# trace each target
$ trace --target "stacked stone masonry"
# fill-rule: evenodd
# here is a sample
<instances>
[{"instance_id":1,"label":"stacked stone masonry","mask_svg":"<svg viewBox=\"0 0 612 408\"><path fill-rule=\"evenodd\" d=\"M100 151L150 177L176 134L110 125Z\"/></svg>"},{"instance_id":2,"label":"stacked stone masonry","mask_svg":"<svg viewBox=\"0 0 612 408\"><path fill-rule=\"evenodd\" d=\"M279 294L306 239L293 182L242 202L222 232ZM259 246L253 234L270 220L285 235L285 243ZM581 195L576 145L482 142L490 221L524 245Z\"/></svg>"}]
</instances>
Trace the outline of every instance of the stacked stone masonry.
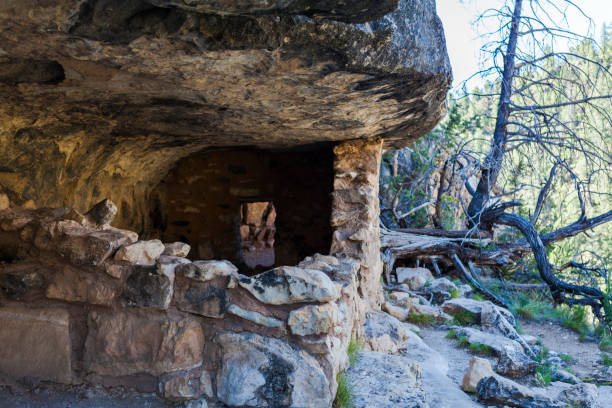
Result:
<instances>
[{"instance_id":1,"label":"stacked stone masonry","mask_svg":"<svg viewBox=\"0 0 612 408\"><path fill-rule=\"evenodd\" d=\"M29 209L9 204L0 212L0 342L0 374L14 378L32 377L63 384L85 383L130 386L146 392L157 391L166 399L178 401L203 398L233 406L330 407L337 388L336 375L347 367L347 349L350 339L356 335L367 310L376 305L381 269L377 241L377 175L381 152L381 140L347 142L335 148L335 189L332 208L332 255L315 254L304 259L295 266L280 266L252 276L245 276L228 260L188 260L189 245L178 242L164 243L158 240L140 240L136 233L109 226L118 209L106 199L84 215L75 209Z\"/></svg>"}]
</instances>

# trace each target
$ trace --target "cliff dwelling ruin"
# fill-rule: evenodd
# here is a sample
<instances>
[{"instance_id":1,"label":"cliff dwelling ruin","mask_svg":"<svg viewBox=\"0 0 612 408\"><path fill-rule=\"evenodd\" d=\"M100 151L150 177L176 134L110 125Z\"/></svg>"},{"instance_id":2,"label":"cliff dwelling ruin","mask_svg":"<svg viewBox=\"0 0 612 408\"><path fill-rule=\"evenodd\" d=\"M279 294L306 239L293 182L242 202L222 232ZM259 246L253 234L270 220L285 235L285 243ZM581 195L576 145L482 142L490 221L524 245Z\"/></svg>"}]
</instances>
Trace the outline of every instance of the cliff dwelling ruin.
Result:
<instances>
[{"instance_id":1,"label":"cliff dwelling ruin","mask_svg":"<svg viewBox=\"0 0 612 408\"><path fill-rule=\"evenodd\" d=\"M170 401L204 400L232 407L330 407L337 389L336 375L347 366L346 350L351 339L360 336L365 313L381 308L378 179L383 149L408 145L434 127L444 113L451 72L434 0L326 1L21 0L0 2L0 375L6 379L34 378L58 384L96 384L131 387L144 392L156 392Z\"/></svg>"}]
</instances>

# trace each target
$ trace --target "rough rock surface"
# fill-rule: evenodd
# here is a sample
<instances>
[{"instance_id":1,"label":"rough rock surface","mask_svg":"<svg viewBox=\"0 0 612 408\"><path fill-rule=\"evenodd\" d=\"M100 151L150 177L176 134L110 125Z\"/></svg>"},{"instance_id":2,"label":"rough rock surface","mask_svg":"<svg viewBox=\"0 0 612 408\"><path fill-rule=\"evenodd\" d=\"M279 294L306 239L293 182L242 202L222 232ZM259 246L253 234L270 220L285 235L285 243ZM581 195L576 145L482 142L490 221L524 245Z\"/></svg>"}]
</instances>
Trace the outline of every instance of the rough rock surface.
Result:
<instances>
[{"instance_id":1,"label":"rough rock surface","mask_svg":"<svg viewBox=\"0 0 612 408\"><path fill-rule=\"evenodd\" d=\"M162 254L163 255L181 257L187 257L191 249L191 245L181 242L174 242L172 243L168 243L164 244L164 250Z\"/></svg>"},{"instance_id":2,"label":"rough rock surface","mask_svg":"<svg viewBox=\"0 0 612 408\"><path fill-rule=\"evenodd\" d=\"M515 341L499 335L486 333L476 329L465 327L453 327L453 329L458 336L466 336L469 343L479 343L488 346L498 358L496 369L500 374L507 375L512 377L519 378L535 371L537 363L526 355L521 345Z\"/></svg>"},{"instance_id":3,"label":"rough rock surface","mask_svg":"<svg viewBox=\"0 0 612 408\"><path fill-rule=\"evenodd\" d=\"M86 0L27 0L0 4L0 42L2 49L0 64L0 141L0 161L11 176L1 178L10 200L21 204L32 199L38 207L67 205L86 208L107 196L119 204L118 225L141 228L146 221L146 194L179 159L206 148L231 146L292 147L320 142L383 136L389 145L406 145L431 129L443 115L451 74L441 22L436 14L434 0L336 1L232 1Z\"/></svg>"},{"instance_id":4,"label":"rough rock surface","mask_svg":"<svg viewBox=\"0 0 612 408\"><path fill-rule=\"evenodd\" d=\"M567 404L558 400L551 398L541 391L528 388L513 381L497 375L486 377L479 381L476 392L478 400L486 404L522 408L565 408Z\"/></svg>"},{"instance_id":5,"label":"rough rock surface","mask_svg":"<svg viewBox=\"0 0 612 408\"><path fill-rule=\"evenodd\" d=\"M422 388L421 365L405 356L397 356L368 351L361 353L356 363L347 370L347 377L350 383L355 384L352 391L354 408L368 408L372 407L383 408L429 408L426 398L426 394Z\"/></svg>"},{"instance_id":6,"label":"rough rock surface","mask_svg":"<svg viewBox=\"0 0 612 408\"><path fill-rule=\"evenodd\" d=\"M144 373L158 375L174 371L192 368L201 364L204 341L204 336L200 324L194 319L166 314L154 314L150 312L108 311L92 311L89 316L88 323L89 330L85 344L85 361L88 371L103 375L117 376Z\"/></svg>"},{"instance_id":7,"label":"rough rock surface","mask_svg":"<svg viewBox=\"0 0 612 408\"><path fill-rule=\"evenodd\" d=\"M123 261L134 264L141 265L153 265L162 254L165 248L163 244L160 240L151 240L147 241L140 241L120 247L114 258L117 261Z\"/></svg>"},{"instance_id":8,"label":"rough rock surface","mask_svg":"<svg viewBox=\"0 0 612 408\"><path fill-rule=\"evenodd\" d=\"M296 267L282 266L251 277L242 276L238 281L241 286L246 289L259 300L264 303L276 305L297 303L302 302L325 302L336 300L340 295L336 287L329 277L324 273L320 271L311 269L304 269Z\"/></svg>"},{"instance_id":9,"label":"rough rock surface","mask_svg":"<svg viewBox=\"0 0 612 408\"><path fill-rule=\"evenodd\" d=\"M472 393L476 391L476 387L478 383L482 378L489 377L494 375L490 362L486 359L474 357L470 360L468 368L464 377L462 381L462 388L464 391Z\"/></svg>"},{"instance_id":10,"label":"rough rock surface","mask_svg":"<svg viewBox=\"0 0 612 408\"><path fill-rule=\"evenodd\" d=\"M448 314L454 316L460 314L462 318L472 323L479 324L481 323L481 315L482 309L485 304L489 305L490 304L500 312L510 325L514 327L516 324L515 319L511 312L504 308L494 305L490 302L486 301L482 301L466 298L456 298L444 302L442 306L443 310Z\"/></svg>"},{"instance_id":11,"label":"rough rock surface","mask_svg":"<svg viewBox=\"0 0 612 408\"><path fill-rule=\"evenodd\" d=\"M397 279L400 284L404 283L408 285L410 289L415 290L420 290L425 286L427 282L432 282L434 279L432 272L425 268L396 268Z\"/></svg>"},{"instance_id":12,"label":"rough rock surface","mask_svg":"<svg viewBox=\"0 0 612 408\"><path fill-rule=\"evenodd\" d=\"M67 310L58 308L30 309L22 307L5 306L0 308L0 374L8 375L17 378L29 376L61 383L70 383L72 379L70 338L69 327L69 315Z\"/></svg>"},{"instance_id":13,"label":"rough rock surface","mask_svg":"<svg viewBox=\"0 0 612 408\"><path fill-rule=\"evenodd\" d=\"M288 324L293 334L303 336L321 334L330 332L338 322L338 307L334 302L321 305L310 305L291 311L289 315Z\"/></svg>"},{"instance_id":14,"label":"rough rock surface","mask_svg":"<svg viewBox=\"0 0 612 408\"><path fill-rule=\"evenodd\" d=\"M217 396L224 403L231 406L272 407L283 406L296 408L301 407L308 408L327 407L331 405L332 397L324 373L315 359L307 354L277 339L270 338L247 332L241 333L220 333L216 339L222 350L221 368L217 377Z\"/></svg>"},{"instance_id":15,"label":"rough rock surface","mask_svg":"<svg viewBox=\"0 0 612 408\"><path fill-rule=\"evenodd\" d=\"M197 261L187 264L178 268L178 272L183 274L187 278L204 282L219 277L229 276L237 273L238 269L230 262L226 260L212 260L208 261Z\"/></svg>"},{"instance_id":16,"label":"rough rock surface","mask_svg":"<svg viewBox=\"0 0 612 408\"><path fill-rule=\"evenodd\" d=\"M363 325L363 335L361 340L365 348L369 350L384 353L395 354L401 349L405 347L405 341L412 336L417 336L408 330L407 326L395 318L386 313L377 311L371 311L366 314L366 320Z\"/></svg>"}]
</instances>

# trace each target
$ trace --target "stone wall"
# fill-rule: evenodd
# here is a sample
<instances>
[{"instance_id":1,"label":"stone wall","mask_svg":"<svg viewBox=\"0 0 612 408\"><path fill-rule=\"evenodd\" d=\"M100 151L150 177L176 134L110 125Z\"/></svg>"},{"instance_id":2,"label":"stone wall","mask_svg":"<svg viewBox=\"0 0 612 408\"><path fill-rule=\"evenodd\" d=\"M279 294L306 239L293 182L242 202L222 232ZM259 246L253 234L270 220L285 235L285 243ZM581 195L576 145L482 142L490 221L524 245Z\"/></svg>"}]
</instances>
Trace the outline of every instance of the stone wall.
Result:
<instances>
[{"instance_id":1,"label":"stone wall","mask_svg":"<svg viewBox=\"0 0 612 408\"><path fill-rule=\"evenodd\" d=\"M177 165L153 191L150 205L152 218L145 236L170 241L184 241L193 247L190 257L200 259L228 259L245 271L241 263L239 235L241 203L268 201L273 203L276 210L274 245L276 265L294 265L306 256L317 252L326 253L329 249L331 238L330 216L331 200L330 195L333 187L332 146L327 145L314 149L289 152L274 152L261 150L231 149L198 153L180 161Z\"/></svg>"},{"instance_id":2,"label":"stone wall","mask_svg":"<svg viewBox=\"0 0 612 408\"><path fill-rule=\"evenodd\" d=\"M381 154L381 140L344 142L334 148L334 191L332 195L332 254L307 256L295 266L282 266L246 277L228 260L188 260L189 245L178 242L164 244L158 240L140 240L136 233L109 226L118 211L115 205L106 199L84 214L74 209L29 209L12 205L3 196L0 211L0 310L0 376L15 378L31 377L63 384L87 383L135 387L144 392L158 392L167 399L179 401L202 398L234 406L330 407L337 388L336 375L348 366L347 349L351 338L357 335L367 309L379 307L381 267L378 250L377 193L376 183Z\"/></svg>"}]
</instances>

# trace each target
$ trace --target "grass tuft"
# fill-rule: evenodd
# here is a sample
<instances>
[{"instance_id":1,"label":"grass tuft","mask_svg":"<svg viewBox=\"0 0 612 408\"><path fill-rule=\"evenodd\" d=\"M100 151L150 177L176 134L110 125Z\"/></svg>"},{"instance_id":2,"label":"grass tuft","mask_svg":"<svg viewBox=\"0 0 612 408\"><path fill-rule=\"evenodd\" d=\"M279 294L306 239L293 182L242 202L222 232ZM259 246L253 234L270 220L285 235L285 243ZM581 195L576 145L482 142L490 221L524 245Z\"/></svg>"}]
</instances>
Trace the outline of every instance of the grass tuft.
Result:
<instances>
[{"instance_id":1,"label":"grass tuft","mask_svg":"<svg viewBox=\"0 0 612 408\"><path fill-rule=\"evenodd\" d=\"M459 298L461 295L461 291L457 288L450 290L451 299Z\"/></svg>"},{"instance_id":2,"label":"grass tuft","mask_svg":"<svg viewBox=\"0 0 612 408\"><path fill-rule=\"evenodd\" d=\"M349 343L347 350L348 359L351 366L355 364L355 363L359 357L360 352L361 354L362 347L359 341L355 339L352 339Z\"/></svg>"},{"instance_id":3,"label":"grass tuft","mask_svg":"<svg viewBox=\"0 0 612 408\"><path fill-rule=\"evenodd\" d=\"M468 349L472 353L481 355L485 356L489 356L493 354L493 349L487 345L482 343L475 342L469 344Z\"/></svg>"},{"instance_id":4,"label":"grass tuft","mask_svg":"<svg viewBox=\"0 0 612 408\"><path fill-rule=\"evenodd\" d=\"M455 331L451 329L449 329L445 337L449 339L456 339L457 337L457 335Z\"/></svg>"},{"instance_id":5,"label":"grass tuft","mask_svg":"<svg viewBox=\"0 0 612 408\"><path fill-rule=\"evenodd\" d=\"M485 299L486 298L482 295L478 293L476 293L472 295L472 299L480 301L484 301Z\"/></svg>"},{"instance_id":6,"label":"grass tuft","mask_svg":"<svg viewBox=\"0 0 612 408\"><path fill-rule=\"evenodd\" d=\"M559 356L563 362L564 361L566 363L572 363L575 361L573 357L569 354L564 353L560 353Z\"/></svg>"},{"instance_id":7,"label":"grass tuft","mask_svg":"<svg viewBox=\"0 0 612 408\"><path fill-rule=\"evenodd\" d=\"M467 336L461 335L463 336L459 336L456 338L457 344L460 347L468 347L470 344L468 339Z\"/></svg>"},{"instance_id":8,"label":"grass tuft","mask_svg":"<svg viewBox=\"0 0 612 408\"><path fill-rule=\"evenodd\" d=\"M606 354L602 354L602 359L604 366L608 367L612 366L612 356L610 356Z\"/></svg>"},{"instance_id":9,"label":"grass tuft","mask_svg":"<svg viewBox=\"0 0 612 408\"><path fill-rule=\"evenodd\" d=\"M555 368L550 364L545 362L549 354L549 350L545 346L541 352L537 354L536 359L538 363L536 370L535 380L538 385L543 387L547 386L551 383L553 375Z\"/></svg>"},{"instance_id":10,"label":"grass tuft","mask_svg":"<svg viewBox=\"0 0 612 408\"><path fill-rule=\"evenodd\" d=\"M435 318L432 316L423 314L419 314L414 312L410 312L406 321L417 325L431 325L435 322Z\"/></svg>"},{"instance_id":11,"label":"grass tuft","mask_svg":"<svg viewBox=\"0 0 612 408\"><path fill-rule=\"evenodd\" d=\"M337 378L338 387L334 403L334 408L353 408L353 389L346 376L344 372L338 373Z\"/></svg>"}]
</instances>

